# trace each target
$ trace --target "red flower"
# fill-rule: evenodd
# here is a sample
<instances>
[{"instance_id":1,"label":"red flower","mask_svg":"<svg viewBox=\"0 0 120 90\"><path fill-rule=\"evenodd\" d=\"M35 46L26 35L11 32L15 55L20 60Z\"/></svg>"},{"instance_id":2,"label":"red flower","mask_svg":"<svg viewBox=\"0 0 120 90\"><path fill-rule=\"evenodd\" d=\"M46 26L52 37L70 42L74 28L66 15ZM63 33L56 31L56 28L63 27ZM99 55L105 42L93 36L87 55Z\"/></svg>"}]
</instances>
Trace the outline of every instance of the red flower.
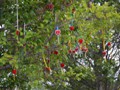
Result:
<instances>
[{"instance_id":1,"label":"red flower","mask_svg":"<svg viewBox=\"0 0 120 90\"><path fill-rule=\"evenodd\" d=\"M64 65L66 64L62 63L60 64L61 68L64 68L66 66Z\"/></svg>"},{"instance_id":2,"label":"red flower","mask_svg":"<svg viewBox=\"0 0 120 90\"><path fill-rule=\"evenodd\" d=\"M16 35L20 35L20 31L18 30L16 30Z\"/></svg>"},{"instance_id":3,"label":"red flower","mask_svg":"<svg viewBox=\"0 0 120 90\"><path fill-rule=\"evenodd\" d=\"M58 51L54 50L56 51L52 52L56 55L58 55Z\"/></svg>"},{"instance_id":4,"label":"red flower","mask_svg":"<svg viewBox=\"0 0 120 90\"><path fill-rule=\"evenodd\" d=\"M111 46L111 42L109 42L107 44L109 48Z\"/></svg>"},{"instance_id":5,"label":"red flower","mask_svg":"<svg viewBox=\"0 0 120 90\"><path fill-rule=\"evenodd\" d=\"M12 72L12 74L16 75L17 74L17 70L15 69L13 69Z\"/></svg>"},{"instance_id":6,"label":"red flower","mask_svg":"<svg viewBox=\"0 0 120 90\"><path fill-rule=\"evenodd\" d=\"M51 2L50 4L47 5L47 9L52 10L53 10L54 6Z\"/></svg>"},{"instance_id":7,"label":"red flower","mask_svg":"<svg viewBox=\"0 0 120 90\"><path fill-rule=\"evenodd\" d=\"M102 55L104 56L108 53L106 51L102 51Z\"/></svg>"},{"instance_id":8,"label":"red flower","mask_svg":"<svg viewBox=\"0 0 120 90\"><path fill-rule=\"evenodd\" d=\"M81 44L83 43L83 39L79 39L78 41L80 45Z\"/></svg>"},{"instance_id":9,"label":"red flower","mask_svg":"<svg viewBox=\"0 0 120 90\"><path fill-rule=\"evenodd\" d=\"M62 34L61 33L61 31L59 30L55 30L55 34L58 35Z\"/></svg>"},{"instance_id":10,"label":"red flower","mask_svg":"<svg viewBox=\"0 0 120 90\"><path fill-rule=\"evenodd\" d=\"M74 26L71 26L69 27L72 32L75 28L74 27Z\"/></svg>"}]
</instances>

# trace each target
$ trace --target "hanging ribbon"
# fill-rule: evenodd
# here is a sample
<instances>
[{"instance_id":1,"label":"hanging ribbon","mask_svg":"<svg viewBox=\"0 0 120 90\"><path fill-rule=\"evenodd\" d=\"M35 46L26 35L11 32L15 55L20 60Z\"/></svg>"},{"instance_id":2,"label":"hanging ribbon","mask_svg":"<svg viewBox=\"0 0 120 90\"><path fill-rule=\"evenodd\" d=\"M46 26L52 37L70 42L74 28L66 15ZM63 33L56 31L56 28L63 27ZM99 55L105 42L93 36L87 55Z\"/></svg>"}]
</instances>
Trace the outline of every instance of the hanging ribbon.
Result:
<instances>
[{"instance_id":1,"label":"hanging ribbon","mask_svg":"<svg viewBox=\"0 0 120 90\"><path fill-rule=\"evenodd\" d=\"M69 39L68 44L69 48L70 46L70 51L71 49L71 41Z\"/></svg>"},{"instance_id":2,"label":"hanging ribbon","mask_svg":"<svg viewBox=\"0 0 120 90\"><path fill-rule=\"evenodd\" d=\"M74 15L73 10L72 8L71 19L70 25L73 26L74 19Z\"/></svg>"},{"instance_id":3,"label":"hanging ribbon","mask_svg":"<svg viewBox=\"0 0 120 90\"><path fill-rule=\"evenodd\" d=\"M18 8L19 4L18 6L18 0L16 0L16 10L17 16L16 14L17 24L17 30L16 31L17 39L19 42L19 37L20 33L19 28L18 30L19 26L18 15Z\"/></svg>"},{"instance_id":4,"label":"hanging ribbon","mask_svg":"<svg viewBox=\"0 0 120 90\"><path fill-rule=\"evenodd\" d=\"M44 54L42 53L43 60L45 64L45 67L48 67L46 62Z\"/></svg>"},{"instance_id":5,"label":"hanging ribbon","mask_svg":"<svg viewBox=\"0 0 120 90\"><path fill-rule=\"evenodd\" d=\"M17 31L19 27L18 16L18 0L16 0L16 3L17 7L16 8L17 14L16 19L17 17Z\"/></svg>"},{"instance_id":6,"label":"hanging ribbon","mask_svg":"<svg viewBox=\"0 0 120 90\"><path fill-rule=\"evenodd\" d=\"M58 35L57 37L58 41L58 44L60 44L60 40Z\"/></svg>"}]
</instances>

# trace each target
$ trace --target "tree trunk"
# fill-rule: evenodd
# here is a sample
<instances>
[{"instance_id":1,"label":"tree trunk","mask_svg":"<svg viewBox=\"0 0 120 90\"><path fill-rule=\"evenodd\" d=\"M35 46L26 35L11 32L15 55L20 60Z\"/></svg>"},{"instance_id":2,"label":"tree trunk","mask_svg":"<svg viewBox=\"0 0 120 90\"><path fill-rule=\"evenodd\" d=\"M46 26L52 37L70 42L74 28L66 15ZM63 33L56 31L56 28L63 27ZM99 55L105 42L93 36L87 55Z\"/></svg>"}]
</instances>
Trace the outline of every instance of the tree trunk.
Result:
<instances>
[{"instance_id":1,"label":"tree trunk","mask_svg":"<svg viewBox=\"0 0 120 90\"><path fill-rule=\"evenodd\" d=\"M97 90L106 90L104 88L104 84L101 82L97 82L96 89Z\"/></svg>"}]
</instances>

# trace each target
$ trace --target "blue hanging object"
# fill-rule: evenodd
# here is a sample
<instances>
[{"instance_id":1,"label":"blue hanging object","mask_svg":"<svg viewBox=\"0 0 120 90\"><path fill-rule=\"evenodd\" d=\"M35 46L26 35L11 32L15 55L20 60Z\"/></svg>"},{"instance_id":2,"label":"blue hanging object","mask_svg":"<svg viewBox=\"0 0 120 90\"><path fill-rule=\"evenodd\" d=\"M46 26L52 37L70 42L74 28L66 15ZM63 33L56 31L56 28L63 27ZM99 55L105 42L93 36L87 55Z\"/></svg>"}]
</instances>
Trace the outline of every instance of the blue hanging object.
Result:
<instances>
[{"instance_id":1,"label":"blue hanging object","mask_svg":"<svg viewBox=\"0 0 120 90\"><path fill-rule=\"evenodd\" d=\"M57 25L56 30L59 30L59 27Z\"/></svg>"}]
</instances>

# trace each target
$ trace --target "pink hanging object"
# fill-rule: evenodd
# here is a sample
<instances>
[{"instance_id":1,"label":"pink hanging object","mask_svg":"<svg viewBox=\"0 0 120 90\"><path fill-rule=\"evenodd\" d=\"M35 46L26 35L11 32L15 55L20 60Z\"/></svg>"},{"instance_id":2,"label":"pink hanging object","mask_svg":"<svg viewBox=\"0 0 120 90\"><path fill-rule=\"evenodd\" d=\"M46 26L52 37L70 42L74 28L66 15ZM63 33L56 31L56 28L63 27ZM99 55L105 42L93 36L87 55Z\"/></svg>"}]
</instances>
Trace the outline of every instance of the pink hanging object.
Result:
<instances>
[{"instance_id":1,"label":"pink hanging object","mask_svg":"<svg viewBox=\"0 0 120 90\"><path fill-rule=\"evenodd\" d=\"M58 27L57 25L55 32L55 33L58 37L61 33L61 32Z\"/></svg>"},{"instance_id":2,"label":"pink hanging object","mask_svg":"<svg viewBox=\"0 0 120 90\"><path fill-rule=\"evenodd\" d=\"M55 30L55 33L57 36L61 34L61 31L59 30Z\"/></svg>"}]
</instances>

